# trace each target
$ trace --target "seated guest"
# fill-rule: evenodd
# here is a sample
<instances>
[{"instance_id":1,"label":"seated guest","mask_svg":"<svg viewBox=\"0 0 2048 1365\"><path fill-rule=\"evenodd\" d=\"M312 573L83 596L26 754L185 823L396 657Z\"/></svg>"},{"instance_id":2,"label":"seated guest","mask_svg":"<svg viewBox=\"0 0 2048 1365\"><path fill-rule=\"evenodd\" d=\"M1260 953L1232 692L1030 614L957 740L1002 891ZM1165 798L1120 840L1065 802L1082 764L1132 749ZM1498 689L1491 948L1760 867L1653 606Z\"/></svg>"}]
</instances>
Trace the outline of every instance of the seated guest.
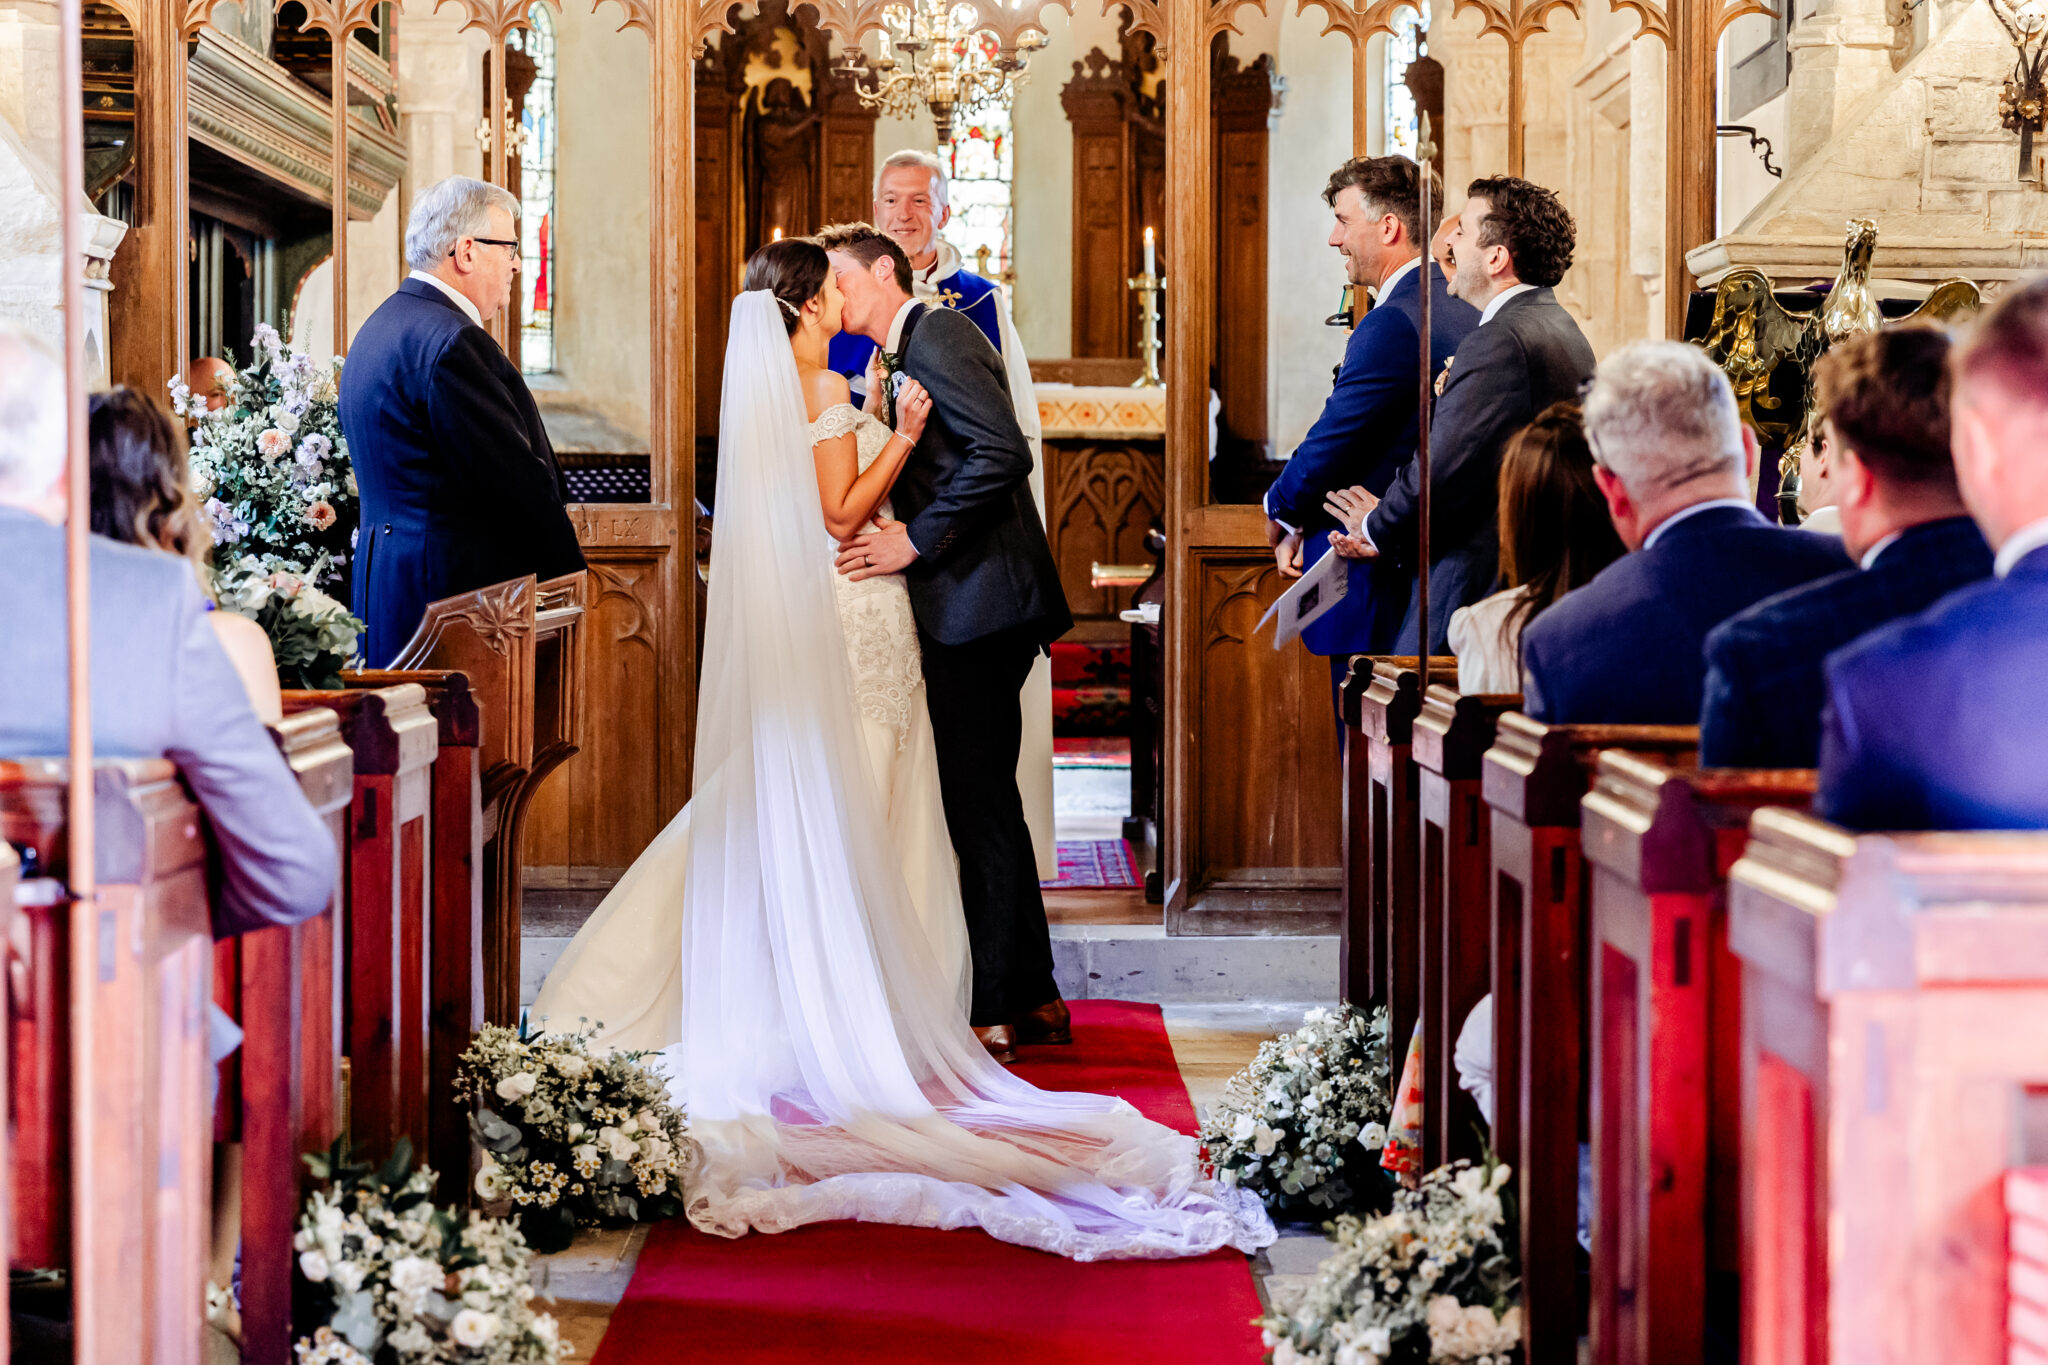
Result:
<instances>
[{"instance_id":1,"label":"seated guest","mask_svg":"<svg viewBox=\"0 0 2048 1365\"><path fill-rule=\"evenodd\" d=\"M1821 665L1828 654L1890 620L1923 610L1956 589L1990 575L1992 554L1964 507L1954 477L1943 366L1950 345L1944 333L1925 327L1858 335L1836 344L1815 368L1814 379L1845 548L1862 565L1764 600L1720 625L1708 636L1706 696L1701 717L1700 760L1704 766L1810 768L1817 763L1824 689Z\"/></svg>"},{"instance_id":2,"label":"seated guest","mask_svg":"<svg viewBox=\"0 0 2048 1365\"><path fill-rule=\"evenodd\" d=\"M90 398L89 433L93 533L119 542L161 550L188 559L198 570L210 557L211 540L190 487L189 465L184 437L160 408L124 386ZM270 725L283 717L275 659L266 632L255 622L236 613L210 610L206 619L242 680L259 721Z\"/></svg>"},{"instance_id":3,"label":"seated guest","mask_svg":"<svg viewBox=\"0 0 2048 1365\"><path fill-rule=\"evenodd\" d=\"M2001 297L1972 327L1948 358L1954 470L1964 503L1995 553L1993 577L1962 588L1919 615L1892 622L1829 657L1817 809L1826 818L1861 829L2048 829L2048 564L2048 279L2037 278Z\"/></svg>"},{"instance_id":4,"label":"seated guest","mask_svg":"<svg viewBox=\"0 0 2048 1365\"><path fill-rule=\"evenodd\" d=\"M1493 592L1498 569L1498 470L1507 439L1553 403L1572 400L1594 368L1594 355L1578 325L1552 292L1570 266L1576 242L1574 221L1553 192L1517 177L1497 177L1473 181L1450 243L1457 267L1448 292L1481 311L1478 326L1459 344L1451 366L1440 375L1432 415L1430 617L1425 636L1417 590L1412 590L1394 653L1417 653L1425 638L1432 653L1447 652L1449 616ZM1347 557L1386 556L1398 565L1413 566L1420 548L1420 467L1414 458L1405 461L1382 499L1358 489L1344 519L1348 533L1333 544Z\"/></svg>"},{"instance_id":5,"label":"seated guest","mask_svg":"<svg viewBox=\"0 0 2048 1365\"><path fill-rule=\"evenodd\" d=\"M1836 492L1831 475L1830 441L1822 425L1816 423L1806 454L1802 457L1801 488L1798 498L1802 518L1799 528L1818 533L1840 536L1842 532L1840 511L1836 505Z\"/></svg>"},{"instance_id":6,"label":"seated guest","mask_svg":"<svg viewBox=\"0 0 2048 1365\"><path fill-rule=\"evenodd\" d=\"M1585 401L1585 426L1596 467L1593 473L1627 553L1528 625L1522 635L1525 712L1548 723L1693 724L1698 718L1704 679L1703 641L1715 625L1767 596L1849 566L1838 541L1768 524L1747 496L1758 453L1756 438L1741 424L1729 381L1698 347L1675 341L1649 341L1624 346L1601 364Z\"/></svg>"},{"instance_id":7,"label":"seated guest","mask_svg":"<svg viewBox=\"0 0 2048 1365\"><path fill-rule=\"evenodd\" d=\"M1526 625L1572 589L1583 585L1624 552L1593 477L1594 467L1577 406L1561 403L1548 408L1510 440L1502 462L1499 507L1501 580L1511 586L1451 615L1448 643L1458 660L1458 688L1463 694L1512 693L1521 691L1520 636Z\"/></svg>"},{"instance_id":8,"label":"seated guest","mask_svg":"<svg viewBox=\"0 0 2048 1365\"><path fill-rule=\"evenodd\" d=\"M1446 276L1422 255L1428 227L1421 220L1422 176L1415 161L1403 156L1350 159L1333 172L1322 195L1336 219L1328 243L1342 254L1351 286L1371 292L1374 305L1351 331L1339 373L1325 407L1264 497L1269 539L1282 575L1296 578L1331 549L1328 533L1342 523L1325 505L1332 493L1354 486L1382 495L1416 447L1420 382L1419 319L1425 280L1432 297L1431 373L1439 373L1479 318L1476 309L1449 296ZM1340 603L1302 632L1303 644L1313 653L1330 657L1334 683L1340 687L1352 654L1384 652L1398 630L1409 598L1408 574L1391 563L1361 562L1346 565L1349 588Z\"/></svg>"},{"instance_id":9,"label":"seated guest","mask_svg":"<svg viewBox=\"0 0 2048 1365\"><path fill-rule=\"evenodd\" d=\"M212 902L216 937L305 920L325 909L339 874L333 842L256 715L208 617L190 565L161 552L94 538L90 549L93 750L101 757L169 757L205 813L218 855L219 884ZM0 653L0 755L62 755L68 743L67 642L63 521L65 506L65 376L56 358L21 331L0 325L0 571L8 647Z\"/></svg>"}]
</instances>

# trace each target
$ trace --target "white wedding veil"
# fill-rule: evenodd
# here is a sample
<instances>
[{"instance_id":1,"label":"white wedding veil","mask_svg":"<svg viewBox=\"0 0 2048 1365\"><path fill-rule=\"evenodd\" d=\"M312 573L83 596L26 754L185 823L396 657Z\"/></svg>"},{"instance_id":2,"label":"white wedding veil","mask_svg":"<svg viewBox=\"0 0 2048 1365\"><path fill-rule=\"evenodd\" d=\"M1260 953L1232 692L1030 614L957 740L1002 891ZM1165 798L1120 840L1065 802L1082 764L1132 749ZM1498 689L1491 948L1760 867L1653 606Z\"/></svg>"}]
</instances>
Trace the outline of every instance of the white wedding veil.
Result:
<instances>
[{"instance_id":1,"label":"white wedding veil","mask_svg":"<svg viewBox=\"0 0 2048 1365\"><path fill-rule=\"evenodd\" d=\"M979 1045L909 894L876 791L849 675L805 407L792 348L774 295L751 290L733 302L724 380L714 533L692 803L613 893L638 902L681 895L680 1040L664 1053L704 1155L686 1200L693 1224L729 1236L842 1218L948 1228L979 1225L999 1238L1078 1258L1189 1255L1231 1244L1251 1251L1274 1236L1255 1198L1200 1177L1195 1143L1107 1096L1039 1091L1004 1071ZM642 945L648 959L670 951L657 942Z\"/></svg>"}]
</instances>

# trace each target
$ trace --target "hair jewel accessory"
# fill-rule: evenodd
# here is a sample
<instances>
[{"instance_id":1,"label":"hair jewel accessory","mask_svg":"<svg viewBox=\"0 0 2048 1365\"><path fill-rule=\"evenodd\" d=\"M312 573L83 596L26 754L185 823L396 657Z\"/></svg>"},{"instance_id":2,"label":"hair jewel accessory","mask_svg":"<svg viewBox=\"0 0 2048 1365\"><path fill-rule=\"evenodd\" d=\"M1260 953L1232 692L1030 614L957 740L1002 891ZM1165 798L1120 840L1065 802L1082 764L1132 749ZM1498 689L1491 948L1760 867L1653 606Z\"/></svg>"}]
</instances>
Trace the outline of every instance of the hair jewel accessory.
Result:
<instances>
[{"instance_id":1,"label":"hair jewel accessory","mask_svg":"<svg viewBox=\"0 0 2048 1365\"><path fill-rule=\"evenodd\" d=\"M801 320L800 310L786 300L776 296L776 301L782 309L786 311L793 320Z\"/></svg>"}]
</instances>

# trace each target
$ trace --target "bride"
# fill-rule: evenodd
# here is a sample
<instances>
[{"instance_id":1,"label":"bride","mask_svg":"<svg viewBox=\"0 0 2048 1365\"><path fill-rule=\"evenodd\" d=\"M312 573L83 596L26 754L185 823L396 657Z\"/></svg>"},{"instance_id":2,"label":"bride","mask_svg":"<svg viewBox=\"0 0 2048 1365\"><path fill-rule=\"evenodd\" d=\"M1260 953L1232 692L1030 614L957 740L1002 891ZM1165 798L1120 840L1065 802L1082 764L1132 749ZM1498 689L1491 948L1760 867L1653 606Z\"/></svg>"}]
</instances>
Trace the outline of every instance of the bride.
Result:
<instances>
[{"instance_id":1,"label":"bride","mask_svg":"<svg viewBox=\"0 0 2048 1365\"><path fill-rule=\"evenodd\" d=\"M825 368L827 344L840 327L841 300L822 247L790 238L755 252L731 315L722 400L716 516L692 800L625 875L565 952L532 1006L535 1019L591 1019L609 1047L661 1049L704 1156L686 1200L692 1224L727 1237L843 1218L941 1228L980 1227L999 1239L1078 1259L1191 1256L1226 1246L1252 1252L1275 1238L1257 1198L1201 1176L1195 1140L1145 1118L1120 1098L1038 1090L995 1063L968 1026L967 941L953 851L945 828L911 606L900 576L851 581L833 571L835 537L889 512L885 496L925 424L930 400L911 383L898 394L899 432L849 405L846 381Z\"/></svg>"}]
</instances>

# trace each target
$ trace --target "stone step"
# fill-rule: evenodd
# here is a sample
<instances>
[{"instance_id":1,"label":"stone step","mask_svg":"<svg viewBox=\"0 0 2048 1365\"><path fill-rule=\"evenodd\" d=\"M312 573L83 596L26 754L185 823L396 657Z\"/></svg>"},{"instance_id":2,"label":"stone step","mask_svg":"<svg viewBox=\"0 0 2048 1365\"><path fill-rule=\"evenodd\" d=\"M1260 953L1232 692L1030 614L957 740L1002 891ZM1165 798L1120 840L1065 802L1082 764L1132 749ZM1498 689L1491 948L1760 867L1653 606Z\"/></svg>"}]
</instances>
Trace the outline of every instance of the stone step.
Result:
<instances>
[{"instance_id":1,"label":"stone step","mask_svg":"<svg viewBox=\"0 0 2048 1365\"><path fill-rule=\"evenodd\" d=\"M1067 999L1120 999L1163 1004L1216 1004L1260 1001L1333 1002L1337 999L1338 941L1335 936L1238 936L1168 937L1161 925L1054 925L1052 933L1056 980ZM521 963L521 1002L529 1002L571 939L564 934L526 934Z\"/></svg>"}]
</instances>

